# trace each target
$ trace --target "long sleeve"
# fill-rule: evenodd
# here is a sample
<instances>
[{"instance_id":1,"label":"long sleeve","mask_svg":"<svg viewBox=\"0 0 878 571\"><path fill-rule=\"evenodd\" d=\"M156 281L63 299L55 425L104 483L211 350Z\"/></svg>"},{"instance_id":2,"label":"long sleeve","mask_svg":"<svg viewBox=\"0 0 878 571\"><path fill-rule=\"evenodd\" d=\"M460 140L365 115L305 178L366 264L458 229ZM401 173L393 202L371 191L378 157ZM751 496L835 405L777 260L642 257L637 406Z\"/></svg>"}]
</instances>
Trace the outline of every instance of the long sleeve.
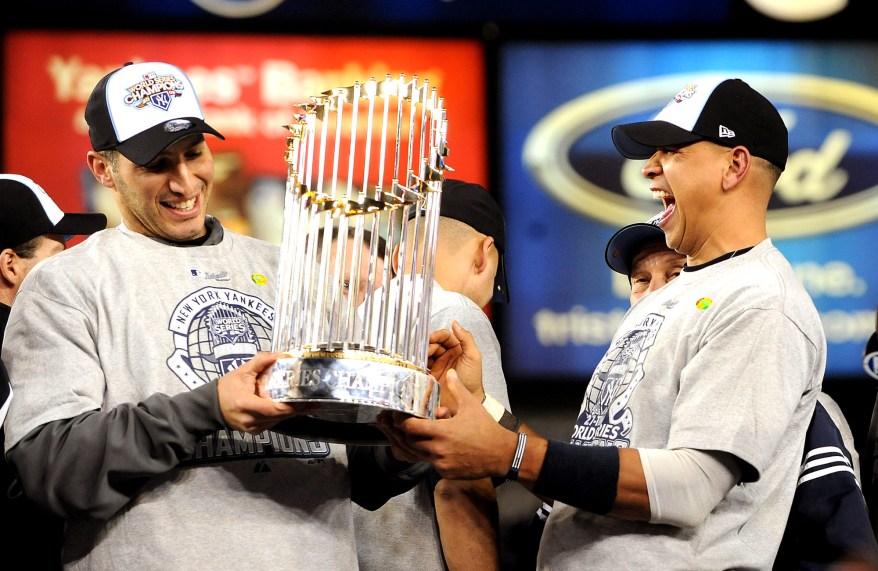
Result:
<instances>
[{"instance_id":1,"label":"long sleeve","mask_svg":"<svg viewBox=\"0 0 878 571\"><path fill-rule=\"evenodd\" d=\"M154 477L164 474L191 455L196 442L202 436L215 432L224 426L219 410L216 383L212 382L192 391L172 396L157 393L138 404L121 404L105 412L93 411L68 419L49 422L33 430L7 452L7 458L19 474L26 495L66 519L91 518L106 519L118 511Z\"/></svg>"}]
</instances>

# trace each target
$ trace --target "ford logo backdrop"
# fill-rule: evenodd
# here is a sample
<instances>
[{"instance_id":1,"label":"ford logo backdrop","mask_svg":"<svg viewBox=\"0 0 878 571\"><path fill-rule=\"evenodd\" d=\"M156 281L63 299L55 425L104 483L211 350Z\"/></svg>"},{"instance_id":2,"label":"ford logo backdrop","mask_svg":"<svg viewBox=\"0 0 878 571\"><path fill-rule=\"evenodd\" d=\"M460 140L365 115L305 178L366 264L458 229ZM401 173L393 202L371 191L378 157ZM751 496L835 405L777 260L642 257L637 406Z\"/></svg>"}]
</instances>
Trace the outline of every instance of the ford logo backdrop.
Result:
<instances>
[{"instance_id":1,"label":"ford logo backdrop","mask_svg":"<svg viewBox=\"0 0 878 571\"><path fill-rule=\"evenodd\" d=\"M603 258L607 240L621 225L646 220L661 209L640 173L642 162L622 158L611 143L610 130L614 124L651 119L687 82L708 76L740 77L769 98L781 111L790 133L790 157L770 203L768 232L776 246L784 252L814 300L823 321L828 341L827 377L861 376L863 349L874 327L878 292L878 115L878 51L863 44L780 42L685 42L592 44L518 44L500 51L502 197L507 223L507 268L512 296L501 321L507 377L514 380L552 377L587 381L628 306L628 281L605 266Z\"/></svg>"}]
</instances>

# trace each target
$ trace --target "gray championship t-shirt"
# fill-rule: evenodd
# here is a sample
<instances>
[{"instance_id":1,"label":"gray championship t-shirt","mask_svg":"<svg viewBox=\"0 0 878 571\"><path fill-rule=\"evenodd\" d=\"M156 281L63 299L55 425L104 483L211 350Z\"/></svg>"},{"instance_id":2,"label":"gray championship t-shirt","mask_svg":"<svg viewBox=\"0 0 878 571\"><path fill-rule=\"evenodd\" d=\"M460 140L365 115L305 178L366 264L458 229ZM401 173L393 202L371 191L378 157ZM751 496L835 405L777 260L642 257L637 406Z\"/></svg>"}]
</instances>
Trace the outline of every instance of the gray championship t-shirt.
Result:
<instances>
[{"instance_id":1,"label":"gray championship t-shirt","mask_svg":"<svg viewBox=\"0 0 878 571\"><path fill-rule=\"evenodd\" d=\"M70 517L64 549L64 562L77 569L357 569L346 447L266 431L256 436L223 428L213 387L195 399L201 387L236 367L261 350L270 350L279 251L276 246L226 230L219 244L176 248L119 227L95 234L81 244L45 261L29 275L14 305L3 353L16 394L6 422L7 451L43 423L79 417L71 434L108 424L114 428L82 439L95 445L59 449L82 459L65 463L69 472L45 473L50 497L41 499ZM142 491L129 492L130 472L122 485L96 468L112 463L127 471L129 465L160 466ZM79 518L92 512L111 512L108 520ZM145 435L136 447L124 445L133 433ZM90 411L113 411L113 418L106 415L89 416ZM185 409L174 400L189 392Z\"/></svg>"},{"instance_id":2,"label":"gray championship t-shirt","mask_svg":"<svg viewBox=\"0 0 878 571\"><path fill-rule=\"evenodd\" d=\"M575 445L665 449L686 448L723 451L735 455L745 468L742 482L734 487L700 526L689 528L630 521L589 513L556 501L543 533L538 560L539 569L652 569L675 570L712 569L770 569L783 533L795 488L805 435L820 390L826 356L825 337L817 311L786 259L767 239L747 253L695 271L684 271L676 280L639 300L626 314L610 346L588 384L571 441Z\"/></svg>"}]
</instances>

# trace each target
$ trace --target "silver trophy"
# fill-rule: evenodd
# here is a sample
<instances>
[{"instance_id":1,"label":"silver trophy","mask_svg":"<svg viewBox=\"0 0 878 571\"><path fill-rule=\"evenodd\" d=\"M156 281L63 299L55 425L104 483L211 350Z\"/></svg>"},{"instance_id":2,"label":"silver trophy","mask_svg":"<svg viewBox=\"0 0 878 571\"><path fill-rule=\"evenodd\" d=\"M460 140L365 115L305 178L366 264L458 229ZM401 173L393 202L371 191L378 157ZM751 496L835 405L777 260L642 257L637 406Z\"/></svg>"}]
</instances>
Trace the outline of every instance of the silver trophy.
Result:
<instances>
[{"instance_id":1,"label":"silver trophy","mask_svg":"<svg viewBox=\"0 0 878 571\"><path fill-rule=\"evenodd\" d=\"M288 165L280 266L272 349L290 354L273 365L266 386L272 400L307 403L307 414L293 420L296 432L331 441L350 443L386 443L375 422L379 413L390 410L432 419L439 400L439 385L427 372L430 303L441 190L445 166L447 124L442 100L427 81L387 76L383 81L371 80L351 86L332 89L297 107L289 129L285 159ZM391 256L398 256L398 276L392 271Z\"/></svg>"}]
</instances>

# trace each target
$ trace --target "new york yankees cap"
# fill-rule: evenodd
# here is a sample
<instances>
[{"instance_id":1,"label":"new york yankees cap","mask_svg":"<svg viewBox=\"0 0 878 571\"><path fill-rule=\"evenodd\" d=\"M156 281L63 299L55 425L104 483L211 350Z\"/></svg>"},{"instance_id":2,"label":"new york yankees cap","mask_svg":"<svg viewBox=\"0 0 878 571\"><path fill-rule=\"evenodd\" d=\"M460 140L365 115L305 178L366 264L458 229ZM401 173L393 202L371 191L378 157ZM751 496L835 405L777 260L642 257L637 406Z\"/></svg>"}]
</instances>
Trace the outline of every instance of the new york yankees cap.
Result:
<instances>
[{"instance_id":1,"label":"new york yankees cap","mask_svg":"<svg viewBox=\"0 0 878 571\"><path fill-rule=\"evenodd\" d=\"M115 149L137 165L146 165L169 146L183 138L196 133L208 133L224 140L222 135L206 123L194 88L188 76L178 67L162 62L129 63L103 77L93 90L86 105L85 116L93 149L97 151Z\"/></svg>"},{"instance_id":2,"label":"new york yankees cap","mask_svg":"<svg viewBox=\"0 0 878 571\"><path fill-rule=\"evenodd\" d=\"M728 147L744 146L755 156L765 159L783 170L788 156L788 131L778 111L770 101L741 79L710 78L686 84L652 120L613 126L612 139L617 149L624 157L632 159L647 159L653 155L657 147L680 146L704 140Z\"/></svg>"},{"instance_id":3,"label":"new york yankees cap","mask_svg":"<svg viewBox=\"0 0 878 571\"><path fill-rule=\"evenodd\" d=\"M68 239L74 235L87 235L106 228L107 218L103 213L65 213L60 209L43 188L28 177L15 174L0 174L0 251L9 248L15 248L39 236L47 234L59 234Z\"/></svg>"},{"instance_id":4,"label":"new york yankees cap","mask_svg":"<svg viewBox=\"0 0 878 571\"><path fill-rule=\"evenodd\" d=\"M605 251L605 261L612 270L623 275L630 277L632 269L634 257L647 245L658 242L665 244L665 234L658 225L662 213L660 213L647 221L630 224L618 230L608 241Z\"/></svg>"}]
</instances>

